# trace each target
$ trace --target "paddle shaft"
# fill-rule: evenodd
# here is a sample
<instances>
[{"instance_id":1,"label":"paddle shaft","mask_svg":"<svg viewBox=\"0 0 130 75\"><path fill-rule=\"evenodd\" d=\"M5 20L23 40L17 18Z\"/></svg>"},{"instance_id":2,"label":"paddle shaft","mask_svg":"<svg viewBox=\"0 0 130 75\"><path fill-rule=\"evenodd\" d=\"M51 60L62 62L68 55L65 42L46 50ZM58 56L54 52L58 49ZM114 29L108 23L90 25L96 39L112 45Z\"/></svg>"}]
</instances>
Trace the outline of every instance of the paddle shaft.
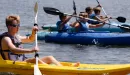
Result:
<instances>
[{"instance_id":1,"label":"paddle shaft","mask_svg":"<svg viewBox=\"0 0 130 75\"><path fill-rule=\"evenodd\" d=\"M38 6L37 1L34 8L35 17L34 22L34 26L38 26L37 21L38 10ZM37 37L37 32L36 30L35 38L35 42L36 48L38 46ZM35 52L36 54L38 53L36 52ZM36 55L35 54L35 56L36 56Z\"/></svg>"},{"instance_id":2,"label":"paddle shaft","mask_svg":"<svg viewBox=\"0 0 130 75\"><path fill-rule=\"evenodd\" d=\"M42 75L42 74L39 69L38 66L38 59L39 55L36 51L35 53L36 63L34 66L34 75ZM38 9L38 3L36 2L34 9L35 17L34 22L34 26L38 26L37 21ZM37 32L36 30L35 38L35 42L36 48L38 46L37 37Z\"/></svg>"},{"instance_id":3,"label":"paddle shaft","mask_svg":"<svg viewBox=\"0 0 130 75\"><path fill-rule=\"evenodd\" d=\"M124 29L129 30L130 28L130 26L126 25L127 26L119 25L121 24L115 25L110 23L106 23L106 24L116 26L121 28L125 28L122 30L126 30ZM87 20L98 21L93 19L88 18L84 18ZM102 23L102 22L101 21L101 23Z\"/></svg>"}]
</instances>

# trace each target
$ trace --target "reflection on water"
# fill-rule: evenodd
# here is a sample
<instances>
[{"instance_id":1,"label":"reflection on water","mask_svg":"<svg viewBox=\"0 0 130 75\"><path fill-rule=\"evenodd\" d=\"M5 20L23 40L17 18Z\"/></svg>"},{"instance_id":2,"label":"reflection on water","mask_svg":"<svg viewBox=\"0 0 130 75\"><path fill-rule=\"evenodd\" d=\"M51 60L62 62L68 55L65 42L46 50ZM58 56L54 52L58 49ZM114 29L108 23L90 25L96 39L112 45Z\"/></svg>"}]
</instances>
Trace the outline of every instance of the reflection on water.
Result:
<instances>
[{"instance_id":1,"label":"reflection on water","mask_svg":"<svg viewBox=\"0 0 130 75\"><path fill-rule=\"evenodd\" d=\"M130 57L129 53L130 51L128 46L104 46L88 45L84 45L76 44L78 45L62 44L46 43L43 41L39 41L40 52L38 53L40 53L40 57L48 55L52 55L61 61L70 61L75 62L79 61L83 63L109 63L109 64L112 63L130 63L130 61L128 60Z\"/></svg>"}]
</instances>

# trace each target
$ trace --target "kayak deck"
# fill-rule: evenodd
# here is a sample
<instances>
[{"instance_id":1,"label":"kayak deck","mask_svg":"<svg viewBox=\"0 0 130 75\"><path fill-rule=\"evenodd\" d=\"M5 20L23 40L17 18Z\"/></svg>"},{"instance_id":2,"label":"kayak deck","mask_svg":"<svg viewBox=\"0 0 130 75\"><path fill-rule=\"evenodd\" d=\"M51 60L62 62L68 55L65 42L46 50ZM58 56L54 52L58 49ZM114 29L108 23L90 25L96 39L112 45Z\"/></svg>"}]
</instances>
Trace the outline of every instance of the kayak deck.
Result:
<instances>
[{"instance_id":1,"label":"kayak deck","mask_svg":"<svg viewBox=\"0 0 130 75\"><path fill-rule=\"evenodd\" d=\"M61 62L64 66L48 65L39 64L39 68L41 72L45 75L126 75L130 73L130 64L80 64L80 66L79 67L75 67L71 66L75 63L65 62ZM0 63L0 72L11 72L16 74L25 75L33 75L34 71L34 64L30 63L22 62L17 62L19 61L16 62L8 60L4 61L5 60L1 60Z\"/></svg>"},{"instance_id":2,"label":"kayak deck","mask_svg":"<svg viewBox=\"0 0 130 75\"><path fill-rule=\"evenodd\" d=\"M129 26L130 26L130 24L128 23L117 23L113 22L112 24L111 22L112 26L110 28L108 24L107 24L102 27L98 28L89 28L90 30L99 31L103 31L116 32L128 32L124 30L123 30L118 27L116 27L120 24L123 25L121 24L125 24ZM42 28L43 30L56 31L57 31L57 29L56 24L46 24L48 25L43 25Z\"/></svg>"}]
</instances>

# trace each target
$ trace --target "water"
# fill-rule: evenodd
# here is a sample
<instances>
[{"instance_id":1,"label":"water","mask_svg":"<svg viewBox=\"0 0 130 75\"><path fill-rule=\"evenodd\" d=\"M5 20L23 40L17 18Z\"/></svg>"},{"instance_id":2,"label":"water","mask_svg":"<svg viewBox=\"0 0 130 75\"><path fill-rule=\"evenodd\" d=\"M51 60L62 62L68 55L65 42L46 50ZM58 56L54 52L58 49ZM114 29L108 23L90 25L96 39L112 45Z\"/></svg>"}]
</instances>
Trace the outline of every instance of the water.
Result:
<instances>
[{"instance_id":1,"label":"water","mask_svg":"<svg viewBox=\"0 0 130 75\"><path fill-rule=\"evenodd\" d=\"M40 48L40 53L39 51L40 57L51 55L53 56L60 61L66 61L75 62L79 61L82 63L91 63L102 64L100 63L109 64L130 63L130 47L107 47L91 46L79 45L61 44L46 43L43 41L38 41L38 44ZM5 17L8 15L12 14L16 14L20 15L21 19L21 26L20 31L19 33L23 35L30 33L31 33L31 29L33 25L34 21L34 13L33 9L34 5L37 0L1 0L0 3L0 22L1 28L0 26L1 33L7 30L5 26ZM64 12L69 13L73 13L73 9L72 0L38 0L38 7L39 5L38 14L38 20L39 28L41 29L40 27L45 24L54 24L58 20L58 16L55 16L47 14L43 11L43 6L54 7ZM101 4L104 8L108 15L110 15L113 17L123 16L127 18L127 22L130 22L130 18L129 14L130 10L129 6L130 0L99 0ZM97 4L96 0L75 0L77 8L77 13L81 12L79 11L84 11L84 10L87 6L91 6L93 7L97 5ZM25 48L29 48L34 46L34 44L28 44L24 45ZM29 54L28 57L34 57L34 54ZM115 19L114 21L116 21ZM75 18L74 19L75 21ZM72 20L73 22L73 19Z\"/></svg>"}]
</instances>

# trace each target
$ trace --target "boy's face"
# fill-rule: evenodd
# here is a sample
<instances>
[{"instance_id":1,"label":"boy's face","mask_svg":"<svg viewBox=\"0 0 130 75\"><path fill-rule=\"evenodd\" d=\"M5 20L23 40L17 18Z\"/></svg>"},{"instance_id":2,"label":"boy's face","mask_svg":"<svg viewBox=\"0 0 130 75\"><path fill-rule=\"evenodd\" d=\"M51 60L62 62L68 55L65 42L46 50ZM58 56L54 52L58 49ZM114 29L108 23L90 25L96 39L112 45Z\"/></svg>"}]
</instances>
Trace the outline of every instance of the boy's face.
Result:
<instances>
[{"instance_id":1,"label":"boy's face","mask_svg":"<svg viewBox=\"0 0 130 75\"><path fill-rule=\"evenodd\" d=\"M100 11L99 10L97 14L100 15Z\"/></svg>"},{"instance_id":2,"label":"boy's face","mask_svg":"<svg viewBox=\"0 0 130 75\"><path fill-rule=\"evenodd\" d=\"M66 20L67 16L63 16L62 19L62 21Z\"/></svg>"},{"instance_id":3,"label":"boy's face","mask_svg":"<svg viewBox=\"0 0 130 75\"><path fill-rule=\"evenodd\" d=\"M80 16L80 18L81 16L80 21L85 22L88 20L84 18L88 18L88 14L86 13L82 13Z\"/></svg>"},{"instance_id":4,"label":"boy's face","mask_svg":"<svg viewBox=\"0 0 130 75\"><path fill-rule=\"evenodd\" d=\"M92 14L93 10L90 10L89 14Z\"/></svg>"},{"instance_id":5,"label":"boy's face","mask_svg":"<svg viewBox=\"0 0 130 75\"><path fill-rule=\"evenodd\" d=\"M13 33L17 33L19 29L20 25L15 19L12 23L12 25L8 25L8 26L12 31Z\"/></svg>"}]
</instances>

